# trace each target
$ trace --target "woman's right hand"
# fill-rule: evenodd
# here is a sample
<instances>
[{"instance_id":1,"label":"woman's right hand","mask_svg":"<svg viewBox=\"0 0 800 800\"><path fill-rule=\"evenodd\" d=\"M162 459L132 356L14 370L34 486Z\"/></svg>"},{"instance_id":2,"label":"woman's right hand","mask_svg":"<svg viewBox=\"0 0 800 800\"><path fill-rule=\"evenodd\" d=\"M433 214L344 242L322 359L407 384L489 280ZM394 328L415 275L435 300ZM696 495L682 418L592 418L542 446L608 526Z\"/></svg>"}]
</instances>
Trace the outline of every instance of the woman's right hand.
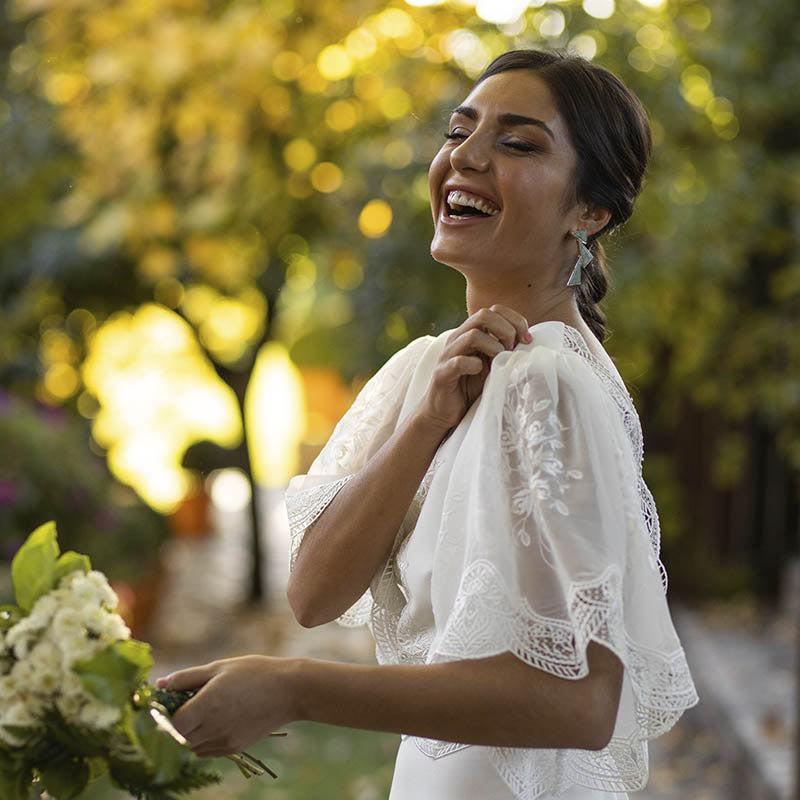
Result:
<instances>
[{"instance_id":1,"label":"woman's right hand","mask_svg":"<svg viewBox=\"0 0 800 800\"><path fill-rule=\"evenodd\" d=\"M473 314L448 337L445 347L434 370L429 388L418 410L418 414L429 423L441 429L444 434L458 424L476 399L480 396L494 357L505 350L512 350L519 342L531 342L527 321L521 314L506 306L495 304L488 308L482 308Z\"/></svg>"}]
</instances>

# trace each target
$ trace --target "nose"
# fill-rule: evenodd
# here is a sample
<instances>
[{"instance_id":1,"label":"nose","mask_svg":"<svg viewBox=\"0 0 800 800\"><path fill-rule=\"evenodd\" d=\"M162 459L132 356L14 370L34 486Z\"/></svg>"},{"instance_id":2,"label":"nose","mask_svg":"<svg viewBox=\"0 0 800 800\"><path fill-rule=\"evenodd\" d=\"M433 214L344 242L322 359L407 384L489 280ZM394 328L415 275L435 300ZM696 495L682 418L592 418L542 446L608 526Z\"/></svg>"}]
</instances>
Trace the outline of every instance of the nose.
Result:
<instances>
[{"instance_id":1,"label":"nose","mask_svg":"<svg viewBox=\"0 0 800 800\"><path fill-rule=\"evenodd\" d=\"M450 152L450 161L453 168L457 171L473 170L483 172L489 169L490 161L486 139L475 133L472 133Z\"/></svg>"}]
</instances>

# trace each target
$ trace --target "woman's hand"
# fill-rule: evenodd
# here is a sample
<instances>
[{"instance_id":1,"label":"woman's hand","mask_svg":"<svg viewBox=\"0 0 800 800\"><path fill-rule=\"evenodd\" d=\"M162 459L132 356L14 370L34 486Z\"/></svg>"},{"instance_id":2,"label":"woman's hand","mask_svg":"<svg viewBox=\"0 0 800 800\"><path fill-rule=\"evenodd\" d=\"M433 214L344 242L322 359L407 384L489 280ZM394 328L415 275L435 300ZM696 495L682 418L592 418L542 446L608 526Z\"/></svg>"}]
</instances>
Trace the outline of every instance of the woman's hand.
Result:
<instances>
[{"instance_id":1,"label":"woman's hand","mask_svg":"<svg viewBox=\"0 0 800 800\"><path fill-rule=\"evenodd\" d=\"M158 680L158 687L169 690L198 690L197 694L181 707L171 721L188 740L196 754L200 756L221 756L239 752L296 718L296 709L292 660L252 655L222 660L176 672Z\"/></svg>"},{"instance_id":2,"label":"woman's hand","mask_svg":"<svg viewBox=\"0 0 800 800\"><path fill-rule=\"evenodd\" d=\"M496 304L488 308L482 308L473 314L451 334L435 368L428 391L418 411L427 421L447 431L459 423L470 407L480 395L489 372L492 359L501 352L513 349L519 342L531 342L527 320L519 313L505 306Z\"/></svg>"}]
</instances>

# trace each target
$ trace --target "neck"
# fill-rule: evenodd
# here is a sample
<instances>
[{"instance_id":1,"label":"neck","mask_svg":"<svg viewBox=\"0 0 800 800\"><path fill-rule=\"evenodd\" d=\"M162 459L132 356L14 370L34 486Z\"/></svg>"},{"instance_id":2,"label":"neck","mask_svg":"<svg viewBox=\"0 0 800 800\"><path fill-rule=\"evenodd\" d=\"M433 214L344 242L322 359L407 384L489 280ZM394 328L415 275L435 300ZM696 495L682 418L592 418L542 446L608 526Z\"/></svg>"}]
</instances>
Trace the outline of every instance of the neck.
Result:
<instances>
[{"instance_id":1,"label":"neck","mask_svg":"<svg viewBox=\"0 0 800 800\"><path fill-rule=\"evenodd\" d=\"M467 278L466 297L468 314L472 315L481 308L499 304L506 306L523 315L531 326L541 322L554 320L563 322L576 328L584 334L591 334L578 309L574 290L566 287L555 290L547 290L534 284L523 284L520 288L504 286L479 285Z\"/></svg>"}]
</instances>

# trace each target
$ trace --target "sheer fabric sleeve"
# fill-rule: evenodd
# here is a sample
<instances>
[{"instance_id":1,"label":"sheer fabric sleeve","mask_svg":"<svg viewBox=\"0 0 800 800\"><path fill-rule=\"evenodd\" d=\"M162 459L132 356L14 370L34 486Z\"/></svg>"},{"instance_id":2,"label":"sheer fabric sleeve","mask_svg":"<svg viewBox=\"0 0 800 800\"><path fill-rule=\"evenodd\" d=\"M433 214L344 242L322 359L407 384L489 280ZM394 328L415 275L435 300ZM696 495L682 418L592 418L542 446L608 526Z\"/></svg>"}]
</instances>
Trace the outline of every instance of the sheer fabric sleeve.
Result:
<instances>
[{"instance_id":1,"label":"sheer fabric sleeve","mask_svg":"<svg viewBox=\"0 0 800 800\"><path fill-rule=\"evenodd\" d=\"M615 792L641 788L647 779L647 740L665 732L697 698L685 659L670 618L658 556L646 519L639 464L624 422L624 413L583 358L567 350L538 345L534 344L496 357L473 421L457 454L441 510L442 523L434 561L432 595L437 634L429 652L429 661L486 657L509 651L533 667L562 678L577 679L588 674L587 647L593 640L615 652L625 667L623 694L612 742L600 752L492 748L492 761L519 798L534 798L546 791L556 792L576 783Z\"/></svg>"},{"instance_id":2,"label":"sheer fabric sleeve","mask_svg":"<svg viewBox=\"0 0 800 800\"><path fill-rule=\"evenodd\" d=\"M357 473L392 434L398 422L408 387L420 357L433 337L421 337L394 355L367 383L358 395L351 407L337 425L328 441L309 469L308 473L291 478L285 497L290 533L290 570L294 567L297 552L309 527L317 520L344 485ZM342 625L364 625L368 620L371 602L366 592L360 600L338 620Z\"/></svg>"}]
</instances>

